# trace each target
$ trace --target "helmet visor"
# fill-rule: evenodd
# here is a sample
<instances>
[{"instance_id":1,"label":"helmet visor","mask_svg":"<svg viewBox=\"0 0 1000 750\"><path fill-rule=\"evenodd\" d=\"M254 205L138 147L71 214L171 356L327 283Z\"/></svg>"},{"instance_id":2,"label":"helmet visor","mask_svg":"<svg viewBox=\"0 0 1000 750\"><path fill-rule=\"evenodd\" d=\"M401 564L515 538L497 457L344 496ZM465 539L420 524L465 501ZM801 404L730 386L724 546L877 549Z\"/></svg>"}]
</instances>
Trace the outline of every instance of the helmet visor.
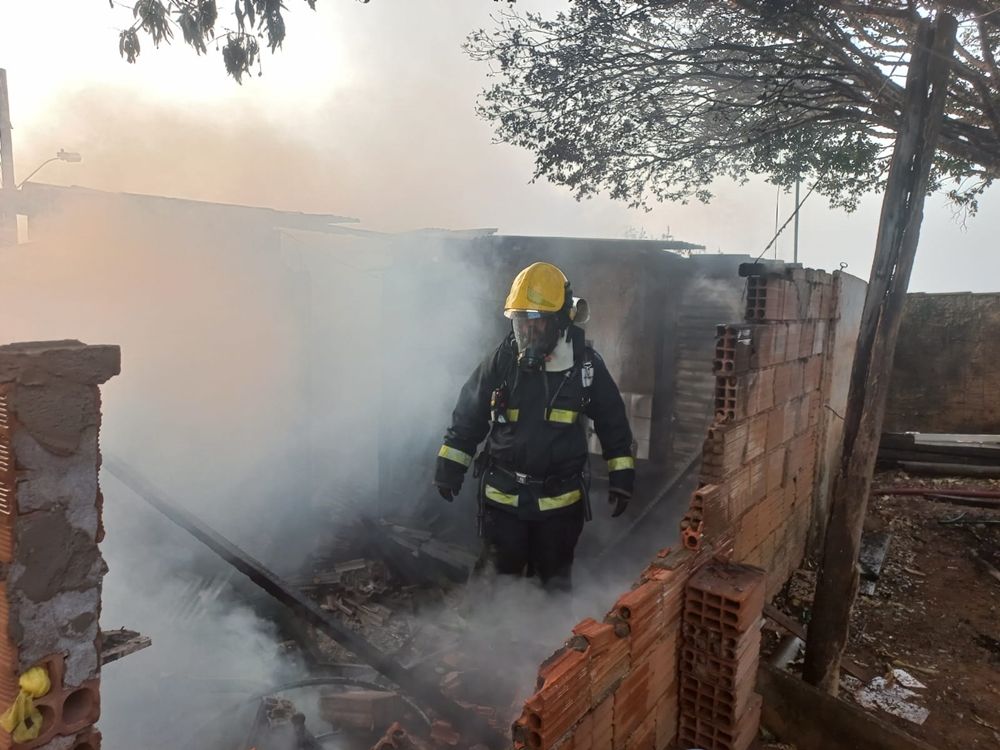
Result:
<instances>
[{"instance_id":1,"label":"helmet visor","mask_svg":"<svg viewBox=\"0 0 1000 750\"><path fill-rule=\"evenodd\" d=\"M543 358L550 354L555 347L558 337L558 323L556 316L549 314L526 313L512 315L512 324L515 340L520 353L535 358Z\"/></svg>"}]
</instances>

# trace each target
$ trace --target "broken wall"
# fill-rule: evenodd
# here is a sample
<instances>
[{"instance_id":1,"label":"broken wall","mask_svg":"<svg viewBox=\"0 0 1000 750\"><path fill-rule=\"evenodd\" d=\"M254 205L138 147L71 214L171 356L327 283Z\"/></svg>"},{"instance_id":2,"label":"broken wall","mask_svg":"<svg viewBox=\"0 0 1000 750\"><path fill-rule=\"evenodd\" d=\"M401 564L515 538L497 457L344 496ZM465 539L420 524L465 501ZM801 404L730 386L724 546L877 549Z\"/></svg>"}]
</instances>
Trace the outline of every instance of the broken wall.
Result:
<instances>
[{"instance_id":1,"label":"broken wall","mask_svg":"<svg viewBox=\"0 0 1000 750\"><path fill-rule=\"evenodd\" d=\"M97 545L103 536L102 498L98 484L100 412L99 385L120 371L120 353L116 346L86 346L74 340L0 346L0 560L3 564L0 585L0 705L4 711L17 697L19 677L36 666L45 669L52 686L34 699L43 719L37 737L14 742L11 734L0 731L0 749L96 750L101 738L93 727L100 714L100 617L102 582L107 567Z\"/></svg>"},{"instance_id":2,"label":"broken wall","mask_svg":"<svg viewBox=\"0 0 1000 750\"><path fill-rule=\"evenodd\" d=\"M1000 356L1000 294L975 294L966 292L947 294L912 293L907 295L897 343L883 429L888 432L904 432L1000 434L1000 370L996 366Z\"/></svg>"},{"instance_id":3,"label":"broken wall","mask_svg":"<svg viewBox=\"0 0 1000 750\"><path fill-rule=\"evenodd\" d=\"M700 483L681 526L679 544L663 550L599 622L586 619L575 628L573 637L540 669L538 686L513 729L514 743L536 750L552 748L668 748L672 743L711 750L746 750L756 735L762 701L754 692L763 603L777 592L803 558L812 521L823 505L817 497L831 446L839 440L839 426L820 416L846 397L845 372L849 375L863 293L857 281L797 267L769 268L749 266L744 321L718 326L715 342L715 416L704 443ZM672 530L664 532L664 542L676 537Z\"/></svg>"},{"instance_id":4,"label":"broken wall","mask_svg":"<svg viewBox=\"0 0 1000 750\"><path fill-rule=\"evenodd\" d=\"M685 546L697 548L704 537L731 537L734 559L767 570L767 596L772 597L801 562L814 512L818 447L824 441L819 422L828 396L824 391L824 373L835 359L831 333L838 295L831 274L798 268L781 273L748 276L745 322L720 326L714 367L717 372L715 421L705 442L701 473L702 487L695 493L688 516L681 524Z\"/></svg>"}]
</instances>

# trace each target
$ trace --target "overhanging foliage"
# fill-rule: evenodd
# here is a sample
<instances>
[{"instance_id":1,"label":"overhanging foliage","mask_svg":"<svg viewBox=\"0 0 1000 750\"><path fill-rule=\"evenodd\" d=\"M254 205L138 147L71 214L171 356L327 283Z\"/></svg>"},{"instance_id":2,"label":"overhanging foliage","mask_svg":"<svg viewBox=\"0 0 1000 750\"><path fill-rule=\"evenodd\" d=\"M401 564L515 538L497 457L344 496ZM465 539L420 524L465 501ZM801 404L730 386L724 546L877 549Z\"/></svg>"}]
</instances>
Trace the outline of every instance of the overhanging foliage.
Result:
<instances>
[{"instance_id":1,"label":"overhanging foliage","mask_svg":"<svg viewBox=\"0 0 1000 750\"><path fill-rule=\"evenodd\" d=\"M881 188L903 100L903 86L915 27L934 10L948 9L960 21L959 42L932 188L948 183L952 197L974 212L976 198L1000 171L1000 3L968 1L874 0L867 2L796 0L571 0L570 9L551 18L507 8L497 14L495 28L472 33L466 45L471 57L490 63L492 82L480 99L479 112L493 124L499 139L526 148L535 154L535 176L570 187L580 199L602 191L637 206L656 200L709 199L711 181L723 176L741 181L760 174L783 187L806 178L836 205L853 208L861 194Z\"/></svg>"}]
</instances>

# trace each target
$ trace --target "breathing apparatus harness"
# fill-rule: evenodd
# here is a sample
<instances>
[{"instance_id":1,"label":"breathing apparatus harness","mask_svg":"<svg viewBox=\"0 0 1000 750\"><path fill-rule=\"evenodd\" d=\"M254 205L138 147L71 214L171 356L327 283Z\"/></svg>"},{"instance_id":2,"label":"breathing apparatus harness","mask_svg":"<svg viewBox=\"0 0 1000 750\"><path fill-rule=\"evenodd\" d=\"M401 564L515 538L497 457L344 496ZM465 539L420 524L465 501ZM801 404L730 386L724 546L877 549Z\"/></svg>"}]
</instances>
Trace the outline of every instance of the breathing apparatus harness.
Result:
<instances>
[{"instance_id":1,"label":"breathing apparatus harness","mask_svg":"<svg viewBox=\"0 0 1000 750\"><path fill-rule=\"evenodd\" d=\"M503 378L491 394L490 408L491 418L490 438L498 424L509 424L508 410L511 394L516 392L522 373L539 371L542 376L545 398L545 415L548 419L563 388L575 377L580 377L583 390L582 412L592 400L590 395L594 377L593 350L585 339L583 329L572 324L578 320L583 323L590 317L586 300L572 297L568 282L563 308L557 313L558 329L556 343L563 338L572 345L574 363L564 374L553 394L549 394L549 384L544 367L546 358L551 352L546 352L539 367L528 368L520 350L507 360ZM498 462L489 454L489 436L473 464L473 478L480 478L479 495L479 509L477 523L480 537L484 534L485 488L486 480L491 470L496 470L523 486L538 488L548 495L555 494L561 484L576 476L580 477L583 496L585 520L590 521L592 517L589 495L590 478L589 461L585 461L582 470L571 475L536 477L510 469ZM513 331L501 345L501 349L516 351L517 347Z\"/></svg>"}]
</instances>

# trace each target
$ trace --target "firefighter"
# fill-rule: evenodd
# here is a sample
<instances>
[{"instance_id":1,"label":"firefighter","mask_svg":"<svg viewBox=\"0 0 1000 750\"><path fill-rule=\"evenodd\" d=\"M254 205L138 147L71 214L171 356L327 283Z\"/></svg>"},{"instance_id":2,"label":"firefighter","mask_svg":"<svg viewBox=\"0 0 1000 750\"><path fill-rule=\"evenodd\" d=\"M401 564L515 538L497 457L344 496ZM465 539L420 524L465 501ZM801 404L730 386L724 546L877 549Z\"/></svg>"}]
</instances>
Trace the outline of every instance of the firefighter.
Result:
<instances>
[{"instance_id":1,"label":"firefighter","mask_svg":"<svg viewBox=\"0 0 1000 750\"><path fill-rule=\"evenodd\" d=\"M609 504L613 518L623 514L631 497L634 483L633 439L621 394L601 357L586 343L580 324L586 322L586 302L575 299L564 272L549 263L535 263L517 274L506 301L504 315L512 321L512 330L495 351L480 364L463 387L437 460L434 483L444 499L450 502L459 492L470 465L479 479L480 535L484 538L488 557L498 573L513 576L537 576L546 588L568 590L575 546L590 511L586 473L588 459L587 418L593 422L609 471ZM478 445L486 439L484 450L474 459Z\"/></svg>"}]
</instances>

